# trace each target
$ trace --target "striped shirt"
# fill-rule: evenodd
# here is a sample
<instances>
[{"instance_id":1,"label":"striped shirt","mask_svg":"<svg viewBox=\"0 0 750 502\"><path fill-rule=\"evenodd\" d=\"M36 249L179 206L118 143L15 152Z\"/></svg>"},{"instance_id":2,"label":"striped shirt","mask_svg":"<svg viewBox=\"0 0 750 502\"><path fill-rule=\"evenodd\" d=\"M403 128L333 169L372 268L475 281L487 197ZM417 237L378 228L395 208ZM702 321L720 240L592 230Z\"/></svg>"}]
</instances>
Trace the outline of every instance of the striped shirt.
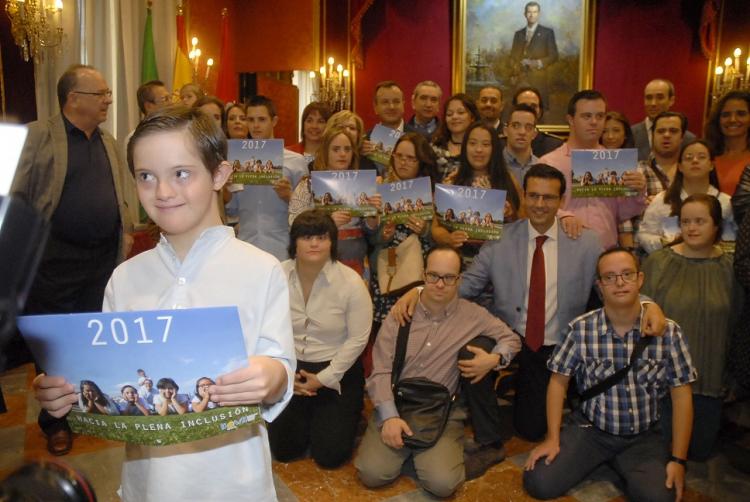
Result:
<instances>
[{"instance_id":1,"label":"striped shirt","mask_svg":"<svg viewBox=\"0 0 750 502\"><path fill-rule=\"evenodd\" d=\"M654 337L623 380L606 391L584 402L581 411L595 426L606 432L617 435L634 435L648 430L659 418L658 401L666 394L670 387L677 387L695 381L698 375L692 364L686 341L682 337L681 329L674 321L668 320L663 336ZM640 318L623 337L618 336L610 324L602 308L580 316L571 322L569 331L563 343L557 346L547 365L552 372L576 378L579 392L583 392L627 365L634 346L640 338Z\"/></svg>"}]
</instances>

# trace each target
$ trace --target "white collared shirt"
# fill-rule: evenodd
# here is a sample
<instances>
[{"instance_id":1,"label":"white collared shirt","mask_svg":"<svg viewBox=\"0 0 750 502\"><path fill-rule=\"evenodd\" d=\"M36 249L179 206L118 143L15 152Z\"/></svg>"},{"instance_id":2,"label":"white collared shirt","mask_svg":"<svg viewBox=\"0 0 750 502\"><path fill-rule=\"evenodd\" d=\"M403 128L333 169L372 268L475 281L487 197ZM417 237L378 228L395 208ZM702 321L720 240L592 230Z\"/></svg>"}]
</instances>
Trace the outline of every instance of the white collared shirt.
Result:
<instances>
[{"instance_id":1,"label":"white collared shirt","mask_svg":"<svg viewBox=\"0 0 750 502\"><path fill-rule=\"evenodd\" d=\"M193 244L185 259L180 261L169 242L163 237L157 246L126 261L116 268L106 288L103 311L125 311L237 305L247 354L237 356L264 355L282 363L287 371L287 388L284 397L274 405L261 405L263 418L270 422L280 414L292 396L295 361L286 281L279 262L270 254L237 239L231 227L217 226L205 230ZM270 451L265 426L255 425L200 440L164 446L149 446L127 443L122 472L122 497L124 502L148 500L245 500L251 492L255 500L275 500ZM203 343L212 344L211 332L206 332Z\"/></svg>"},{"instance_id":2,"label":"white collared shirt","mask_svg":"<svg viewBox=\"0 0 750 502\"><path fill-rule=\"evenodd\" d=\"M647 115L644 121L644 124L646 128L647 136L650 147L651 146L653 145L653 130L652 132L653 123L652 119L649 117Z\"/></svg>"},{"instance_id":3,"label":"white collared shirt","mask_svg":"<svg viewBox=\"0 0 750 502\"><path fill-rule=\"evenodd\" d=\"M557 295L558 281L558 222L556 217L553 224L544 234L540 233L527 221L529 235L528 244L527 275L527 286L521 314L521 320L518 327L524 337L528 310L528 303L533 255L536 248L536 237L543 235L548 237L542 247L544 253L545 273L545 330L544 345L553 345L561 342L556 314L558 303Z\"/></svg>"},{"instance_id":4,"label":"white collared shirt","mask_svg":"<svg viewBox=\"0 0 750 502\"><path fill-rule=\"evenodd\" d=\"M367 343L372 324L373 308L370 295L364 282L357 272L338 261L328 261L315 279L306 304L300 280L296 270L296 259L288 259L281 264L289 284L290 304L296 354L299 360L309 362L319 362L330 361L330 365L318 373L317 377L324 386L340 392L340 380L362 353Z\"/></svg>"}]
</instances>

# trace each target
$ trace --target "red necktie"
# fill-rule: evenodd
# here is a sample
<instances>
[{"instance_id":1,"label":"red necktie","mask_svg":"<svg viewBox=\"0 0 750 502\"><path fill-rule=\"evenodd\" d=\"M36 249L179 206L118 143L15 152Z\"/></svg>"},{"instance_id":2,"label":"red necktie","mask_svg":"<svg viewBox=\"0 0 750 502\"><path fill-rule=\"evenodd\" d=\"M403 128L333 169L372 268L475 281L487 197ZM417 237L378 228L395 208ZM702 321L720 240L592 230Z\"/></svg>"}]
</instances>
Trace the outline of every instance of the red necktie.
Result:
<instances>
[{"instance_id":1,"label":"red necktie","mask_svg":"<svg viewBox=\"0 0 750 502\"><path fill-rule=\"evenodd\" d=\"M536 246L532 260L530 279L527 312L527 316L525 336L525 340L528 347L535 352L542 346L544 341L546 300L545 301L546 280L544 254L542 247L547 237L543 235L536 237Z\"/></svg>"}]
</instances>

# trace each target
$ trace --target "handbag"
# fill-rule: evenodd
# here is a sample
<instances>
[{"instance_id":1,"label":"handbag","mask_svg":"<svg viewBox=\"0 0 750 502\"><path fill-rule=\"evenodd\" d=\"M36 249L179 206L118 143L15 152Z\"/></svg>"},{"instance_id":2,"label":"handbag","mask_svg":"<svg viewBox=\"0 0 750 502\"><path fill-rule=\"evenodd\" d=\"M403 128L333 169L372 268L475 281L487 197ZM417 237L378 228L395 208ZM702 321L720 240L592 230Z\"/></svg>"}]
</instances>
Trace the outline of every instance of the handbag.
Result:
<instances>
[{"instance_id":1,"label":"handbag","mask_svg":"<svg viewBox=\"0 0 750 502\"><path fill-rule=\"evenodd\" d=\"M383 249L377 253L377 267L378 283L381 294L388 296L398 296L415 286L423 284L424 263L420 241L416 234L412 234L396 246Z\"/></svg>"},{"instance_id":2,"label":"handbag","mask_svg":"<svg viewBox=\"0 0 750 502\"><path fill-rule=\"evenodd\" d=\"M399 328L391 378L392 389L396 407L399 413L400 418L406 422L413 434L412 436L403 435L404 446L421 449L429 448L435 445L440 438L446 426L452 404L455 398L445 386L422 377L399 379L403 367L410 328L410 322Z\"/></svg>"}]
</instances>

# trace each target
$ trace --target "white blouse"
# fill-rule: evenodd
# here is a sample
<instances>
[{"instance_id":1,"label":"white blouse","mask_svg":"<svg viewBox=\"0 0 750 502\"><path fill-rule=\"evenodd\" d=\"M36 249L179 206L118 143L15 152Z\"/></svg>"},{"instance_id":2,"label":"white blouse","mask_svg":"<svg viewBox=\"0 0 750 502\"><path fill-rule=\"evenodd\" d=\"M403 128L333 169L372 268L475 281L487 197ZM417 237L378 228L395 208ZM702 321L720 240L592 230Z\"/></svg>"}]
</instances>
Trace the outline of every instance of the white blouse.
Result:
<instances>
[{"instance_id":1,"label":"white blouse","mask_svg":"<svg viewBox=\"0 0 750 502\"><path fill-rule=\"evenodd\" d=\"M316 279L311 290L307 304L305 304L302 286L296 271L296 260L290 259L281 263L289 284L290 303L296 355L299 360L310 362L330 361L330 365L318 373L317 377L324 386L340 392L340 381L346 371L353 365L364 349L368 340L373 318L373 307L367 287L356 271L338 261L329 261L323 268Z\"/></svg>"}]
</instances>

